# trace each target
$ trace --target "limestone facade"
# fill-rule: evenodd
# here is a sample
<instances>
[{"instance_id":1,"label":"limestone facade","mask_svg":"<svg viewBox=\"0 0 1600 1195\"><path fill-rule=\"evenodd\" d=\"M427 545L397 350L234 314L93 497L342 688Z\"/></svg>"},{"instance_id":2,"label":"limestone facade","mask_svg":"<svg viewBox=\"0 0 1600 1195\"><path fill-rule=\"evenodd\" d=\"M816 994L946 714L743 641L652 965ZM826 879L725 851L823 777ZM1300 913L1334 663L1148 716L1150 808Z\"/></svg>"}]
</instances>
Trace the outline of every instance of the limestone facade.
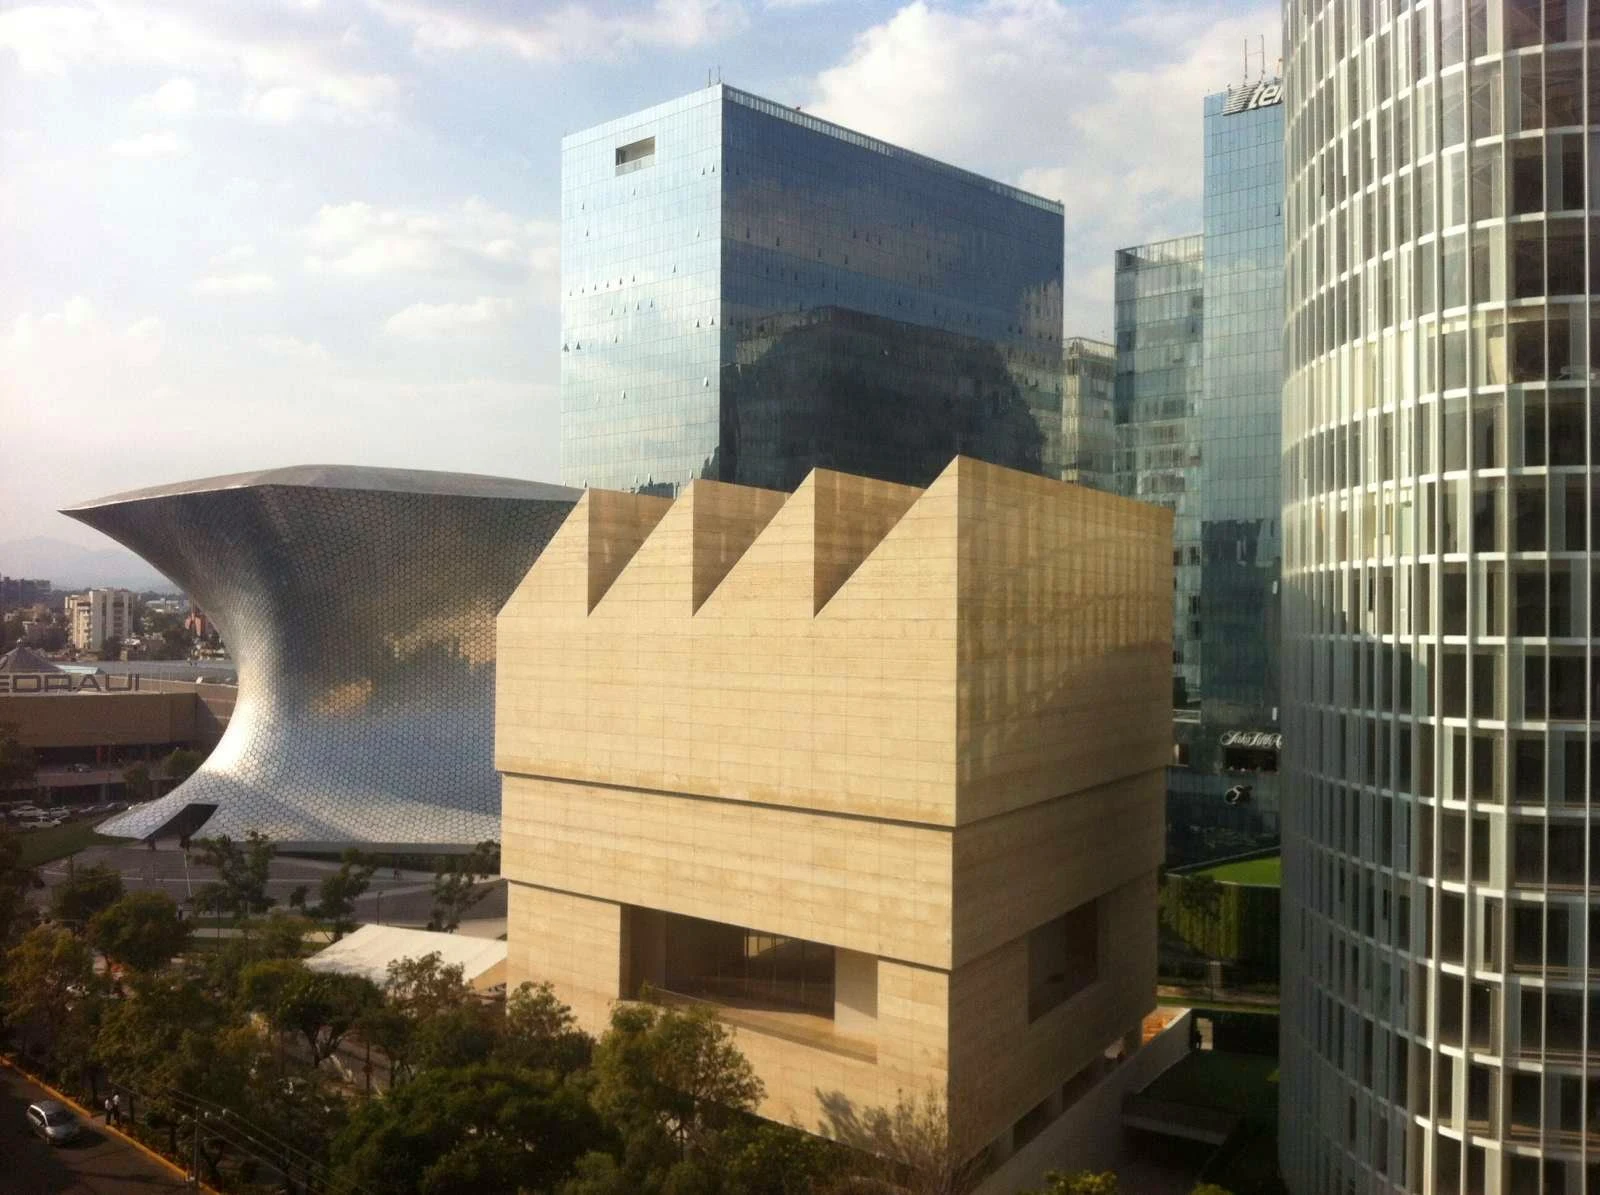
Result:
<instances>
[{"instance_id":1,"label":"limestone facade","mask_svg":"<svg viewBox=\"0 0 1600 1195\"><path fill-rule=\"evenodd\" d=\"M933 1090L949 1105L953 1133L965 1151L1009 1150L1017 1125L1060 1110L1063 1086L1136 1029L1154 1003L1156 870L1163 852L1163 769L1170 754L1171 515L1152 506L959 457L925 491L818 470L792 495L698 481L676 500L590 489L499 614L496 763L503 777L502 869L509 882L508 980L548 979L591 1031L603 1029L613 1002L647 993L708 1001L731 1025L766 1087L765 1115L828 1133L841 1117Z\"/></svg>"}]
</instances>

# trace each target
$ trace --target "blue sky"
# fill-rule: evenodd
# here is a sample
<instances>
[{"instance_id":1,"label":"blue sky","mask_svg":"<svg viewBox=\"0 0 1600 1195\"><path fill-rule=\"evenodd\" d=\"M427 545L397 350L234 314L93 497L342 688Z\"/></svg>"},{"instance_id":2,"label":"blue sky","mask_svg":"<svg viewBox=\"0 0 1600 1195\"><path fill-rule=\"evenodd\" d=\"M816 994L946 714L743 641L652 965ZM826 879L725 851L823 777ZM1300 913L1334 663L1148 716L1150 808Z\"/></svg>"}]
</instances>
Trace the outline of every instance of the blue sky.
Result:
<instances>
[{"instance_id":1,"label":"blue sky","mask_svg":"<svg viewBox=\"0 0 1600 1195\"><path fill-rule=\"evenodd\" d=\"M0 541L38 534L103 545L97 534L51 512L63 504L128 488L224 472L299 463L385 464L558 479L559 141L562 134L702 86L714 66L727 82L1064 201L1067 207L1067 333L1105 335L1111 322L1111 250L1199 227L1200 98L1242 77L1244 39L1265 35L1269 71L1279 51L1277 3L1165 0L1087 4L1047 0L881 3L876 0L561 0L103 0L15 5L0 3L0 331L0 423L9 452L0 485Z\"/></svg>"}]
</instances>

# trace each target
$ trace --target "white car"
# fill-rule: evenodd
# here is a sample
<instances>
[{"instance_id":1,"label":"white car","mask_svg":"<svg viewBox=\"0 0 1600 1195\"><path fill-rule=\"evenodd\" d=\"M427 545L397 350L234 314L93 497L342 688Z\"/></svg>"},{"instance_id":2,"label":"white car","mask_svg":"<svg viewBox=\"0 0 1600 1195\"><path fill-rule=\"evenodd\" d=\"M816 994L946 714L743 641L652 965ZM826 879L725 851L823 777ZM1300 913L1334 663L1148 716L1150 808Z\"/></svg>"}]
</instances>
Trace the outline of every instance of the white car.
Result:
<instances>
[{"instance_id":1,"label":"white car","mask_svg":"<svg viewBox=\"0 0 1600 1195\"><path fill-rule=\"evenodd\" d=\"M29 1105L26 1114L30 1127L34 1133L51 1145L63 1145L77 1137L80 1131L80 1124L73 1112L60 1102L48 1099Z\"/></svg>"}]
</instances>

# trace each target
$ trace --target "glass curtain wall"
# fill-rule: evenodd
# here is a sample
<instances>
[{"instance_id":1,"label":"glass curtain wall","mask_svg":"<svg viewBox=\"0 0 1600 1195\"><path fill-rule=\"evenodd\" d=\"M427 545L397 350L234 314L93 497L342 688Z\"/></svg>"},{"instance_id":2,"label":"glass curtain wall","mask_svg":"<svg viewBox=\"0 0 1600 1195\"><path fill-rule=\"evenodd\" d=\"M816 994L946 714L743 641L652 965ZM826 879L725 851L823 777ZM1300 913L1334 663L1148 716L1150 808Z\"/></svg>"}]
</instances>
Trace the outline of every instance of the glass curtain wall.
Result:
<instances>
[{"instance_id":1,"label":"glass curtain wall","mask_svg":"<svg viewBox=\"0 0 1600 1195\"><path fill-rule=\"evenodd\" d=\"M1368 1192L1600 1193L1600 918L1593 899L1600 857L1591 798L1595 773L1596 493L1600 168L1600 4L1563 0L1437 0L1419 4L1289 0L1284 6L1287 61L1287 378L1284 397L1285 757L1281 1162L1296 1195Z\"/></svg>"},{"instance_id":2,"label":"glass curtain wall","mask_svg":"<svg viewBox=\"0 0 1600 1195\"><path fill-rule=\"evenodd\" d=\"M1203 237L1196 235L1118 250L1115 257L1115 309L1116 369L1113 406L1114 492L1167 507L1174 512L1174 707L1197 706L1201 689L1200 614L1201 553L1200 524L1201 457L1199 411L1203 388Z\"/></svg>"}]
</instances>

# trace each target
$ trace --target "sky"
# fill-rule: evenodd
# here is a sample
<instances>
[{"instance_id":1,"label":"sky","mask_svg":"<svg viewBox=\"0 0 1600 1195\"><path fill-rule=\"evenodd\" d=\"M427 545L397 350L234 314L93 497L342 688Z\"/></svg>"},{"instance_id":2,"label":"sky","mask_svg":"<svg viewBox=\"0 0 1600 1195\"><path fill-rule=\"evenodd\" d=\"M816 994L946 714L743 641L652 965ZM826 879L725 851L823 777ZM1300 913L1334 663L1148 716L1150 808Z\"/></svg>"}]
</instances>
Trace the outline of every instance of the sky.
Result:
<instances>
[{"instance_id":1,"label":"sky","mask_svg":"<svg viewBox=\"0 0 1600 1195\"><path fill-rule=\"evenodd\" d=\"M725 82L1065 202L1066 334L1109 337L1113 249L1200 229L1201 98L1244 77L1244 46L1264 36L1269 73L1279 54L1278 0L913 0L226 0L0 3L0 444L0 542L39 535L107 547L100 535L54 512L63 505L137 487L237 471L307 463L389 465L559 480L559 143L562 135L698 88L715 69Z\"/></svg>"}]
</instances>

